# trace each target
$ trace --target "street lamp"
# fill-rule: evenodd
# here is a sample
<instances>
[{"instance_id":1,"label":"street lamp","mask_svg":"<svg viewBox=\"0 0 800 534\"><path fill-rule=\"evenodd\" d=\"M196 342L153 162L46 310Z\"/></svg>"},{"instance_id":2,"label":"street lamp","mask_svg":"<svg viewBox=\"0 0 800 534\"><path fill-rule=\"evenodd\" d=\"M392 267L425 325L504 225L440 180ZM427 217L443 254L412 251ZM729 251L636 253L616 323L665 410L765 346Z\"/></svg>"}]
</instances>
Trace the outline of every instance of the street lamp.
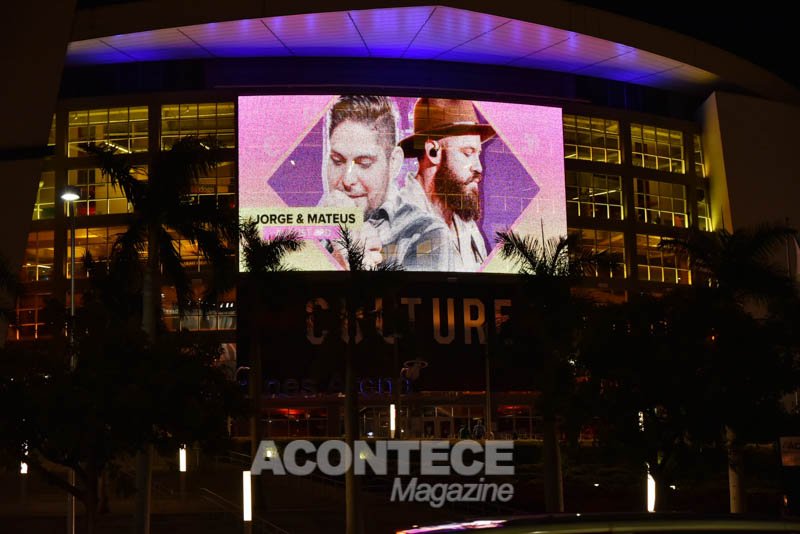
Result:
<instances>
[{"instance_id":1,"label":"street lamp","mask_svg":"<svg viewBox=\"0 0 800 534\"><path fill-rule=\"evenodd\" d=\"M75 307L75 258L76 228L75 223L76 215L74 202L80 199L80 193L77 187L71 186L66 186L61 195L61 199L67 203L67 215L71 223L71 237L70 241L71 253L70 278L70 312L69 333L70 369L74 370L76 366L76 359L74 351ZM68 493L67 528L67 534L75 534L75 514L76 508L75 497L70 493ZM68 481L70 485L75 486L75 471L69 468L68 475ZM70 205L72 206L71 215L69 209Z\"/></svg>"},{"instance_id":2,"label":"street lamp","mask_svg":"<svg viewBox=\"0 0 800 534\"><path fill-rule=\"evenodd\" d=\"M74 356L72 352L72 346L74 342L75 299L75 246L76 242L75 229L75 223L76 215L74 202L80 199L80 193L77 187L71 186L66 186L61 195L61 199L67 203L67 215L71 223L71 234L70 245L71 249L70 282L70 315L69 342L71 351L70 358L70 365L73 369L75 365ZM72 206L71 215L69 209L70 205Z\"/></svg>"}]
</instances>

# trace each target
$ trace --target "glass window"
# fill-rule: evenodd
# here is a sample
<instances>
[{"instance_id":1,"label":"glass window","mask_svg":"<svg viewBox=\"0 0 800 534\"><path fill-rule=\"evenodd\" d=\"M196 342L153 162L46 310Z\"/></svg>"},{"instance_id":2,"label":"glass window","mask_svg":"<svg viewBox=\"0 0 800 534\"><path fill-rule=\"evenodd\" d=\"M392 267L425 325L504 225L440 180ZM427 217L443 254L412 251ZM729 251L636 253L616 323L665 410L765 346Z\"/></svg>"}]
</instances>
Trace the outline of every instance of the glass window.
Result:
<instances>
[{"instance_id":1,"label":"glass window","mask_svg":"<svg viewBox=\"0 0 800 534\"><path fill-rule=\"evenodd\" d=\"M21 282L48 281L53 278L54 256L54 232L51 230L47 231L39 231L29 233L26 249L20 276Z\"/></svg>"},{"instance_id":2,"label":"glass window","mask_svg":"<svg viewBox=\"0 0 800 534\"><path fill-rule=\"evenodd\" d=\"M621 158L618 121L602 119L598 118L564 114L563 121L565 159L578 159L620 164Z\"/></svg>"},{"instance_id":3,"label":"glass window","mask_svg":"<svg viewBox=\"0 0 800 534\"><path fill-rule=\"evenodd\" d=\"M707 231L713 231L709 205L707 188L701 188L696 191L697 197L697 205L698 227L700 230Z\"/></svg>"},{"instance_id":4,"label":"glass window","mask_svg":"<svg viewBox=\"0 0 800 534\"><path fill-rule=\"evenodd\" d=\"M594 268L594 273L586 273L601 278L627 278L625 257L624 234L621 232L596 229L568 228L568 234L577 236L577 249L569 253L575 257L582 255L590 256L601 255L600 261Z\"/></svg>"},{"instance_id":5,"label":"glass window","mask_svg":"<svg viewBox=\"0 0 800 534\"><path fill-rule=\"evenodd\" d=\"M48 144L47 142L48 147L54 147L56 143L56 115L54 114L52 118L51 125L48 138Z\"/></svg>"},{"instance_id":6,"label":"glass window","mask_svg":"<svg viewBox=\"0 0 800 534\"><path fill-rule=\"evenodd\" d=\"M48 335L51 333L45 322L45 315L44 310L47 302L51 297L51 293L25 293L18 298L16 303L14 323L9 326L8 339L17 340L25 340L36 339L44 335Z\"/></svg>"},{"instance_id":7,"label":"glass window","mask_svg":"<svg viewBox=\"0 0 800 534\"><path fill-rule=\"evenodd\" d=\"M177 246L184 268L191 270L198 271L205 265L208 263L205 257L200 252L196 242L185 239L181 239L175 234L171 234Z\"/></svg>"},{"instance_id":8,"label":"glass window","mask_svg":"<svg viewBox=\"0 0 800 534\"><path fill-rule=\"evenodd\" d=\"M55 212L55 171L46 171L41 174L35 205L32 216L33 220L53 219Z\"/></svg>"},{"instance_id":9,"label":"glass window","mask_svg":"<svg viewBox=\"0 0 800 534\"><path fill-rule=\"evenodd\" d=\"M127 213L132 212L132 207L119 186L112 185L109 177L104 175L98 168L78 169L68 171L68 184L79 189L80 199L74 201L77 216L88 216ZM132 172L137 179L147 180L146 166L133 167Z\"/></svg>"},{"instance_id":10,"label":"glass window","mask_svg":"<svg viewBox=\"0 0 800 534\"><path fill-rule=\"evenodd\" d=\"M76 278L85 278L87 274L83 262L87 252L91 253L93 261L100 263L107 262L117 237L127 231L127 227L123 226L109 227L77 228L75 233L76 237L75 245L76 261ZM67 278L71 278L71 230L67 230L67 235L65 261L65 270Z\"/></svg>"},{"instance_id":11,"label":"glass window","mask_svg":"<svg viewBox=\"0 0 800 534\"><path fill-rule=\"evenodd\" d=\"M236 294L235 289L223 294L217 303L204 306L203 297L206 287L201 279L193 279L192 284L192 293L191 300L184 309L184 316L179 315L177 296L174 287L162 287L162 310L166 327L170 331L184 330L197 331L220 330L235 330L237 325L236 318Z\"/></svg>"},{"instance_id":12,"label":"glass window","mask_svg":"<svg viewBox=\"0 0 800 534\"><path fill-rule=\"evenodd\" d=\"M632 164L636 166L676 173L685 173L685 165L683 143L683 133L679 131L632 123L631 130Z\"/></svg>"},{"instance_id":13,"label":"glass window","mask_svg":"<svg viewBox=\"0 0 800 534\"><path fill-rule=\"evenodd\" d=\"M185 269L192 271L201 271L204 266L208 265L208 260L200 251L196 241L192 241L178 236L177 233L170 231L170 232L181 258L182 263ZM233 249L229 249L230 257L233 258ZM223 243L223 246L229 246L229 243Z\"/></svg>"},{"instance_id":14,"label":"glass window","mask_svg":"<svg viewBox=\"0 0 800 534\"><path fill-rule=\"evenodd\" d=\"M701 139L700 135L696 134L693 136L694 140L694 159L695 175L699 177L706 177L703 152Z\"/></svg>"},{"instance_id":15,"label":"glass window","mask_svg":"<svg viewBox=\"0 0 800 534\"><path fill-rule=\"evenodd\" d=\"M148 148L148 109L145 105L138 107L131 107L73 111L69 112L68 147L68 157L85 156L87 154L80 148L80 144L88 142L104 143L114 148L120 153L145 152Z\"/></svg>"},{"instance_id":16,"label":"glass window","mask_svg":"<svg viewBox=\"0 0 800 534\"><path fill-rule=\"evenodd\" d=\"M206 175L200 177L197 182L193 184L190 196L193 202L201 204L208 204L223 207L236 208L236 174L234 162L224 162L219 164Z\"/></svg>"},{"instance_id":17,"label":"glass window","mask_svg":"<svg viewBox=\"0 0 800 534\"><path fill-rule=\"evenodd\" d=\"M688 256L659 248L661 237L641 234L637 234L636 240L637 268L637 276L639 280L645 280L685 285L692 284Z\"/></svg>"},{"instance_id":18,"label":"glass window","mask_svg":"<svg viewBox=\"0 0 800 534\"><path fill-rule=\"evenodd\" d=\"M623 220L621 181L619 176L608 175L586 172L566 171L566 194L568 215L575 216L617 220Z\"/></svg>"},{"instance_id":19,"label":"glass window","mask_svg":"<svg viewBox=\"0 0 800 534\"><path fill-rule=\"evenodd\" d=\"M228 148L235 147L235 107L233 102L217 103L185 104L164 105L161 109L161 144L162 150L169 149L180 138L191 135L201 138L211 138L216 139L220 146Z\"/></svg>"},{"instance_id":20,"label":"glass window","mask_svg":"<svg viewBox=\"0 0 800 534\"><path fill-rule=\"evenodd\" d=\"M684 185L641 179L636 178L634 182L634 202L637 219L641 222L677 227L687 227L686 190Z\"/></svg>"}]
</instances>

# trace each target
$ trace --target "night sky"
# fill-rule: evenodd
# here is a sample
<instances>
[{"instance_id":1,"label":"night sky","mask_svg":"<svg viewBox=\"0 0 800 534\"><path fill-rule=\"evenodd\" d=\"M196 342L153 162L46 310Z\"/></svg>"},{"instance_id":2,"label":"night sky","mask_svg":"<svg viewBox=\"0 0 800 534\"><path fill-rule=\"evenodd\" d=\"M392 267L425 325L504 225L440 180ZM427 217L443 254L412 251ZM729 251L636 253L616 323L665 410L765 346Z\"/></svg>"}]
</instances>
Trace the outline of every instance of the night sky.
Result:
<instances>
[{"instance_id":1,"label":"night sky","mask_svg":"<svg viewBox=\"0 0 800 534\"><path fill-rule=\"evenodd\" d=\"M613 2L597 0L582 0L577 3L626 16L679 32L727 50L772 72L800 89L800 64L798 60L800 28L795 18L786 11L786 4L780 5L774 1L742 4L695 1L689 2L684 0L667 2Z\"/></svg>"}]
</instances>

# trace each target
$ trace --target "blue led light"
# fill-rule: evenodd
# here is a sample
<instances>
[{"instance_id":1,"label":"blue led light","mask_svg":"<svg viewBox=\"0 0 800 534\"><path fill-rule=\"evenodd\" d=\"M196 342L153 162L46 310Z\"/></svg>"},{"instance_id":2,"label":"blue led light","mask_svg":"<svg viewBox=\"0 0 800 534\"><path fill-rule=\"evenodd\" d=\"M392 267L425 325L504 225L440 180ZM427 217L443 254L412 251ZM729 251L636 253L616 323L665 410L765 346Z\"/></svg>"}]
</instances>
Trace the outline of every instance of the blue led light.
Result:
<instances>
[{"instance_id":1,"label":"blue led light","mask_svg":"<svg viewBox=\"0 0 800 534\"><path fill-rule=\"evenodd\" d=\"M281 56L316 57L364 57L424 59L500 65L558 71L659 86L680 83L706 83L714 78L713 74L693 69L684 69L679 62L637 50L625 45L542 25L449 7L420 6L326 13L317 13L221 22L112 36L70 43L67 55L68 65L83 65L206 58L275 57Z\"/></svg>"}]
</instances>

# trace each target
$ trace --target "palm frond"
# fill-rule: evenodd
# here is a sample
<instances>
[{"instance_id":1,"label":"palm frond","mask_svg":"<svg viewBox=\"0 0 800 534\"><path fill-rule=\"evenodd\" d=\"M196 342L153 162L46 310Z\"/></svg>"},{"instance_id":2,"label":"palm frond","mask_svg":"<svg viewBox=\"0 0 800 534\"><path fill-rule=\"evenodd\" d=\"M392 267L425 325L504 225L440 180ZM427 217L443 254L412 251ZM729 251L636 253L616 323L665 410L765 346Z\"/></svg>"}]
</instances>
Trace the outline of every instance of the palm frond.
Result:
<instances>
[{"instance_id":1,"label":"palm frond","mask_svg":"<svg viewBox=\"0 0 800 534\"><path fill-rule=\"evenodd\" d=\"M135 206L139 206L145 198L147 188L146 183L136 178L130 159L127 155L118 153L116 148L105 143L99 144L91 142L80 144L81 149L96 157L102 174L108 178L113 186L118 186L123 192L127 200Z\"/></svg>"},{"instance_id":2,"label":"palm frond","mask_svg":"<svg viewBox=\"0 0 800 534\"><path fill-rule=\"evenodd\" d=\"M763 262L767 262L771 260L776 252L786 246L790 239L797 237L798 233L796 229L782 225L768 224L762 224L749 231L744 230L744 241L741 252L758 261Z\"/></svg>"},{"instance_id":3,"label":"palm frond","mask_svg":"<svg viewBox=\"0 0 800 534\"><path fill-rule=\"evenodd\" d=\"M340 237L334 242L343 248L345 252L349 270L353 272L368 270L364 266L365 252L364 244L357 241L348 227L339 225L339 231Z\"/></svg>"},{"instance_id":4,"label":"palm frond","mask_svg":"<svg viewBox=\"0 0 800 534\"><path fill-rule=\"evenodd\" d=\"M4 255L0 254L0 292L5 291L9 296L18 294L23 287L17 274L10 266L10 264Z\"/></svg>"},{"instance_id":5,"label":"palm frond","mask_svg":"<svg viewBox=\"0 0 800 534\"><path fill-rule=\"evenodd\" d=\"M376 265L369 268L368 270L374 272L395 272L404 271L404 267L401 263L394 259L387 259L382 261Z\"/></svg>"},{"instance_id":6,"label":"palm frond","mask_svg":"<svg viewBox=\"0 0 800 534\"><path fill-rule=\"evenodd\" d=\"M23 285L15 271L11 268L7 259L4 255L0 254L0 316L4 316L10 325L16 321L16 315L14 307L14 300L24 295L25 291L25 286Z\"/></svg>"},{"instance_id":7,"label":"palm frond","mask_svg":"<svg viewBox=\"0 0 800 534\"><path fill-rule=\"evenodd\" d=\"M166 230L162 229L158 236L159 255L162 267L166 276L175 288L179 314L183 316L186 306L191 300L192 294L189 279L183 267L179 251L173 238Z\"/></svg>"},{"instance_id":8,"label":"palm frond","mask_svg":"<svg viewBox=\"0 0 800 534\"><path fill-rule=\"evenodd\" d=\"M161 199L168 201L181 198L191 193L191 188L201 177L205 176L216 167L220 160L220 151L216 142L212 140L202 140L192 136L179 139L169 150L157 153L150 167L149 176L149 182L150 192L156 200Z\"/></svg>"},{"instance_id":9,"label":"palm frond","mask_svg":"<svg viewBox=\"0 0 800 534\"><path fill-rule=\"evenodd\" d=\"M520 274L530 275L542 278L576 278L584 275L590 266L594 266L598 263L597 255L590 255L583 253L571 254L571 251L577 249L577 238L573 236L552 238L543 243L537 239L530 236L522 236L512 231L499 231L496 238L501 245L500 251L502 256L515 262L519 269Z\"/></svg>"},{"instance_id":10,"label":"palm frond","mask_svg":"<svg viewBox=\"0 0 800 534\"><path fill-rule=\"evenodd\" d=\"M783 298L794 294L796 289L785 271L773 264L779 251L789 243L797 234L796 230L782 225L765 224L752 229L744 228L731 233L723 230L711 233L692 229L685 237L679 238L662 239L659 247L678 253L688 254L691 267L697 277L706 277L711 283L711 287L723 297L733 301L745 298L763 301Z\"/></svg>"},{"instance_id":11,"label":"palm frond","mask_svg":"<svg viewBox=\"0 0 800 534\"><path fill-rule=\"evenodd\" d=\"M533 273L540 269L540 263L543 256L543 250L539 241L529 236L522 236L510 230L497 232L497 240L501 245L501 252L502 256L515 262L520 268L520 272L524 274Z\"/></svg>"},{"instance_id":12,"label":"palm frond","mask_svg":"<svg viewBox=\"0 0 800 534\"><path fill-rule=\"evenodd\" d=\"M257 222L251 218L240 222L240 240L242 247L242 256L243 262L249 272L258 273L274 272L285 270L283 260L289 253L298 251L304 246L304 242L296 232L283 232L268 240L263 240L259 232Z\"/></svg>"},{"instance_id":13,"label":"palm frond","mask_svg":"<svg viewBox=\"0 0 800 534\"><path fill-rule=\"evenodd\" d=\"M143 268L142 255L146 252L147 244L147 237L144 222L141 218L135 217L130 222L128 229L124 232L117 235L112 248L110 260L111 264L110 268L115 272L122 273L126 273L133 279L133 273L141 273Z\"/></svg>"},{"instance_id":14,"label":"palm frond","mask_svg":"<svg viewBox=\"0 0 800 534\"><path fill-rule=\"evenodd\" d=\"M213 232L222 241L228 243L234 243L238 240L239 230L235 209L224 207L220 207L215 204L183 202L165 214L165 224L184 238L193 241L197 240L197 232Z\"/></svg>"},{"instance_id":15,"label":"palm frond","mask_svg":"<svg viewBox=\"0 0 800 534\"><path fill-rule=\"evenodd\" d=\"M298 233L294 231L282 232L270 239L264 241L265 256L270 266L269 270L273 271L284 270L285 268L283 261L289 253L298 251L303 247L304 242Z\"/></svg>"}]
</instances>

